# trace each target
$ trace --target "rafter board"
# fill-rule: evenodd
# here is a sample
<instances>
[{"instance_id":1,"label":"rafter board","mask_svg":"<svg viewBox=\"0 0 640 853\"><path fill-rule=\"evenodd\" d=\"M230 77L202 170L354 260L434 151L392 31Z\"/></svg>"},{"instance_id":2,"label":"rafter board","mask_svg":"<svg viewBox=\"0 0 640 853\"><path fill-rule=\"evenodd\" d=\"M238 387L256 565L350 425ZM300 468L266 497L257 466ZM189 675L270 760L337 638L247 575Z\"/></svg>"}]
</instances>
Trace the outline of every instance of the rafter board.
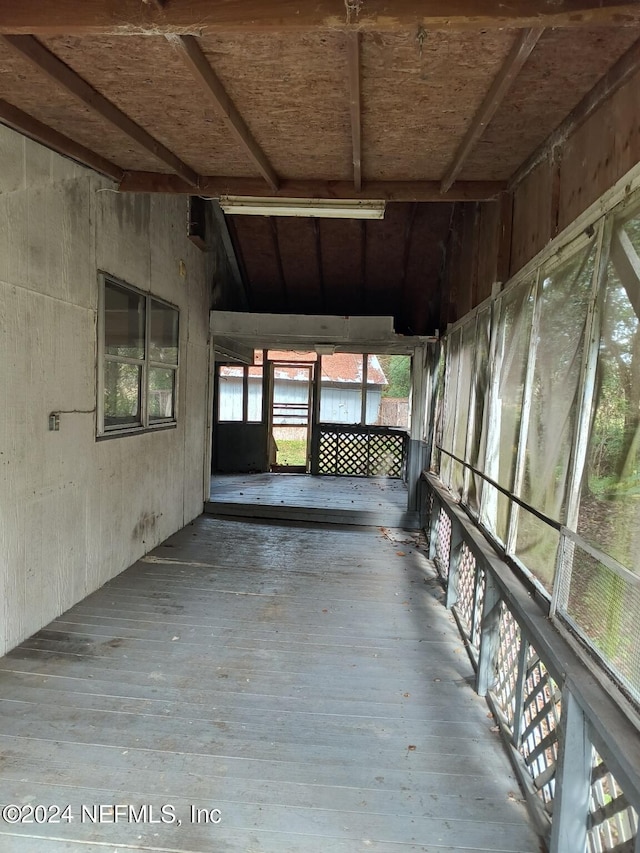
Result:
<instances>
[{"instance_id":1,"label":"rafter board","mask_svg":"<svg viewBox=\"0 0 640 853\"><path fill-rule=\"evenodd\" d=\"M531 54L544 31L538 27L520 31L504 62L491 84L481 104L472 119L444 175L442 182L442 191L447 192L462 170L466 161L485 131Z\"/></svg>"},{"instance_id":2,"label":"rafter board","mask_svg":"<svg viewBox=\"0 0 640 853\"><path fill-rule=\"evenodd\" d=\"M365 34L362 39L362 131L365 142L366 176L368 180L392 177L397 180L440 179L467 127L514 42L515 32L460 33L439 30L427 32L421 47L414 31L399 33Z\"/></svg>"},{"instance_id":3,"label":"rafter board","mask_svg":"<svg viewBox=\"0 0 640 853\"><path fill-rule=\"evenodd\" d=\"M288 178L321 178L348 179L352 176L350 116L346 74L347 60L343 33L319 33L242 33L208 37L200 40L203 52L278 175Z\"/></svg>"},{"instance_id":4,"label":"rafter board","mask_svg":"<svg viewBox=\"0 0 640 853\"><path fill-rule=\"evenodd\" d=\"M640 28L591 28L578 31L558 30L545 32L514 84L496 115L467 161L459 177L468 180L481 175L488 179L504 179L511 176L525 159L542 143L581 99L640 36Z\"/></svg>"},{"instance_id":5,"label":"rafter board","mask_svg":"<svg viewBox=\"0 0 640 853\"><path fill-rule=\"evenodd\" d=\"M197 185L198 175L193 169L107 98L33 36L0 36L0 38L8 47L35 67L38 73L53 80L56 85L64 89L74 97L141 147L149 151L156 159L193 186Z\"/></svg>"},{"instance_id":6,"label":"rafter board","mask_svg":"<svg viewBox=\"0 0 640 853\"><path fill-rule=\"evenodd\" d=\"M174 48L163 38L130 37L126 39L105 37L80 39L67 37L48 39L44 42L47 47L117 106L200 173L205 174L220 170L231 175L246 176L259 174L238 146L221 119L214 105L206 100Z\"/></svg>"},{"instance_id":7,"label":"rafter board","mask_svg":"<svg viewBox=\"0 0 640 853\"><path fill-rule=\"evenodd\" d=\"M342 0L274 0L267 2L247 0L231 3L212 3L207 0L192 0L188 3L168 2L163 9L134 0L119 0L117 7L109 0L32 0L0 0L0 32L31 33L39 35L62 34L129 34L136 33L155 34L169 32L197 35L213 30L236 30L244 28L281 31L287 29L307 30L354 26L381 31L443 26L479 30L490 28L544 26L580 26L590 22L622 23L638 19L637 3L614 0L559 0L552 4L545 0L519 0L508 5L491 0L431 0L427 9L419 0L370 0L362 7L349 11Z\"/></svg>"},{"instance_id":8,"label":"rafter board","mask_svg":"<svg viewBox=\"0 0 640 853\"><path fill-rule=\"evenodd\" d=\"M227 176L202 176L199 185L199 194L209 197L218 197L224 194L268 198L367 199L393 201L452 201L485 200L494 198L506 189L506 182L457 182L447 194L441 194L439 181L391 181L365 182L361 193L355 193L352 181L283 180L277 193L270 190L262 180L238 178ZM193 188L175 176L161 173L129 172L119 187L122 192L193 193Z\"/></svg>"},{"instance_id":9,"label":"rafter board","mask_svg":"<svg viewBox=\"0 0 640 853\"><path fill-rule=\"evenodd\" d=\"M152 170L162 172L164 167L156 159L111 125L41 74L30 64L16 55L0 42L0 97L43 123L126 170Z\"/></svg>"}]
</instances>

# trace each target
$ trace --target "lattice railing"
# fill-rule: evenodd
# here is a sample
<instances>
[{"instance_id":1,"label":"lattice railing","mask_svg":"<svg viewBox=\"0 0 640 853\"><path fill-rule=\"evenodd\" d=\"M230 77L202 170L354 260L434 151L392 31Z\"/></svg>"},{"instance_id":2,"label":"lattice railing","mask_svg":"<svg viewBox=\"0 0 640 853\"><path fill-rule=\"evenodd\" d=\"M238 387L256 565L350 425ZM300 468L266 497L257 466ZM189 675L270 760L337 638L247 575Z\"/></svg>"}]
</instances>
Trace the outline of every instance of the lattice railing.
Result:
<instances>
[{"instance_id":1,"label":"lattice railing","mask_svg":"<svg viewBox=\"0 0 640 853\"><path fill-rule=\"evenodd\" d=\"M406 466L407 434L401 431L377 427L346 426L321 424L318 428L319 432L315 473L322 475L368 477L382 476L399 479L403 478Z\"/></svg>"},{"instance_id":2,"label":"lattice railing","mask_svg":"<svg viewBox=\"0 0 640 853\"><path fill-rule=\"evenodd\" d=\"M441 508L438 514L436 527L435 529L434 562L441 576L446 579L448 576L449 566L451 535L451 521L444 508Z\"/></svg>"},{"instance_id":3,"label":"lattice railing","mask_svg":"<svg viewBox=\"0 0 640 853\"><path fill-rule=\"evenodd\" d=\"M609 744L598 739L599 752L595 750L589 714L597 714L599 709L584 706L564 680L568 657L574 654L562 639L550 642L546 631L533 626L549 625L548 620L532 616L537 605L527 605L528 596L506 590L516 589L518 582L502 569L497 570L487 552L466 530L471 522L426 479L429 488L424 500L429 509L430 553L445 584L447 606L451 606L477 672L477 690L486 695L505 739L509 742L519 777L539 830L546 838L551 853L640 853L638 830L638 806L640 802L640 785L628 780L640 779L640 767L627 772L625 792L605 761ZM627 760L625 747L611 745L619 766ZM582 811L576 815L574 794L582 786L582 794L577 797ZM565 750L569 730L573 732L572 750ZM559 784L572 793L558 799ZM562 642L562 654L549 651ZM593 750L592 767L584 750ZM568 595L569 609L574 600ZM590 800L588 812L584 806Z\"/></svg>"},{"instance_id":4,"label":"lattice railing","mask_svg":"<svg viewBox=\"0 0 640 853\"><path fill-rule=\"evenodd\" d=\"M590 811L588 818L588 853L607 853L611 851L618 853L635 853L635 843L638 832L638 814L628 802L621 787L595 748L593 752L591 782Z\"/></svg>"},{"instance_id":5,"label":"lattice railing","mask_svg":"<svg viewBox=\"0 0 640 853\"><path fill-rule=\"evenodd\" d=\"M560 720L562 696L560 690L534 648L528 643L521 725L522 729L520 733L518 746L534 785L535 789L546 809L550 812L555 790L555 778L558 755L558 725Z\"/></svg>"},{"instance_id":6,"label":"lattice railing","mask_svg":"<svg viewBox=\"0 0 640 853\"><path fill-rule=\"evenodd\" d=\"M502 601L499 624L499 644L495 663L494 682L492 690L494 701L502 715L505 725L513 737L516 703L516 689L518 677L521 637L520 627L506 605Z\"/></svg>"}]
</instances>

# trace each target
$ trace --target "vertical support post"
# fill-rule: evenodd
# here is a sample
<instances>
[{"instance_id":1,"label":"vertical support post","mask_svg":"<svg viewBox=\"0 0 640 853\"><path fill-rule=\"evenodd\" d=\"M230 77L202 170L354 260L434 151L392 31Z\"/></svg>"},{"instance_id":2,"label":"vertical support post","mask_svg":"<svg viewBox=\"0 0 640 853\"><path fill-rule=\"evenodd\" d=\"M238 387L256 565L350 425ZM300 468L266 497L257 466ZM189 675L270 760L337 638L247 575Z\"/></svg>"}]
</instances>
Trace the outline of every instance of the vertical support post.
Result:
<instances>
[{"instance_id":1,"label":"vertical support post","mask_svg":"<svg viewBox=\"0 0 640 853\"><path fill-rule=\"evenodd\" d=\"M244 364L242 368L243 372L242 381L242 421L245 425L248 420L249 387L248 378L248 365Z\"/></svg>"},{"instance_id":2,"label":"vertical support post","mask_svg":"<svg viewBox=\"0 0 640 853\"><path fill-rule=\"evenodd\" d=\"M476 678L476 692L483 698L492 687L495 681L496 663L499 649L500 637L500 621L502 600L498 586L493 578L492 573L488 571L484 573L486 582L481 627L480 648Z\"/></svg>"},{"instance_id":3,"label":"vertical support post","mask_svg":"<svg viewBox=\"0 0 640 853\"><path fill-rule=\"evenodd\" d=\"M368 354L366 353L361 354L362 362L362 375L361 398L361 413L360 422L363 427L366 426L367 416L367 395L368 373Z\"/></svg>"},{"instance_id":4,"label":"vertical support post","mask_svg":"<svg viewBox=\"0 0 640 853\"><path fill-rule=\"evenodd\" d=\"M312 475L319 475L320 428L321 384L322 362L322 355L319 355L314 367L313 386L313 397L311 435L311 464L310 469Z\"/></svg>"},{"instance_id":5,"label":"vertical support post","mask_svg":"<svg viewBox=\"0 0 640 853\"><path fill-rule=\"evenodd\" d=\"M478 320L479 312L477 312L473 322L474 326L474 349L472 359L472 364L470 374L469 404L467 426L465 438L465 447L462 457L468 463L470 454L470 446L473 435L473 431L475 420L475 411L477 403L476 396L477 384L476 379L478 347L477 348L478 325ZM463 480L462 503L468 505L469 484L471 473L469 468L465 466L463 470Z\"/></svg>"},{"instance_id":6,"label":"vertical support post","mask_svg":"<svg viewBox=\"0 0 640 853\"><path fill-rule=\"evenodd\" d=\"M209 500L211 495L211 481L213 458L214 406L218 397L214 393L215 371L215 358L213 336L209 331L208 349L206 411L207 411L204 441L203 493L205 502ZM103 362L100 358L99 364L101 371ZM99 404L100 406L102 395L98 395ZM103 420L99 420L100 425Z\"/></svg>"},{"instance_id":7,"label":"vertical support post","mask_svg":"<svg viewBox=\"0 0 640 853\"><path fill-rule=\"evenodd\" d=\"M500 322L502 311L502 299L496 297L492 305L491 336L489 362L489 391L487 425L487 436L484 460L478 460L478 465L489 476L497 482L499 478L500 437L502 412L501 408L500 387L504 349L504 326L500 327ZM478 516L482 524L491 530L495 530L497 522L497 491L483 483L480 499Z\"/></svg>"},{"instance_id":8,"label":"vertical support post","mask_svg":"<svg viewBox=\"0 0 640 853\"><path fill-rule=\"evenodd\" d=\"M404 456L404 474L407 484L407 511L420 511L418 491L418 486L425 463L426 449L424 441L425 423L429 377L426 349L423 345L415 348L411 361L410 424L410 432L403 444Z\"/></svg>"},{"instance_id":9,"label":"vertical support post","mask_svg":"<svg viewBox=\"0 0 640 853\"><path fill-rule=\"evenodd\" d=\"M450 546L449 563L446 596L446 605L447 609L451 609L456 603L458 599L459 571L463 542L464 542L461 529L457 522L452 519Z\"/></svg>"},{"instance_id":10,"label":"vertical support post","mask_svg":"<svg viewBox=\"0 0 640 853\"><path fill-rule=\"evenodd\" d=\"M588 729L585 715L565 683L563 694L563 703L560 730L561 738L555 789L553 817L549 852L554 853L582 853L586 850L587 838L587 818L589 811L591 780L592 746L588 734Z\"/></svg>"},{"instance_id":11,"label":"vertical support post","mask_svg":"<svg viewBox=\"0 0 640 853\"><path fill-rule=\"evenodd\" d=\"M524 719L523 718L525 696L524 695L527 677L528 649L528 641L521 627L520 640L520 647L518 655L518 667L515 691L515 702L512 741L515 748L519 748Z\"/></svg>"},{"instance_id":12,"label":"vertical support post","mask_svg":"<svg viewBox=\"0 0 640 853\"><path fill-rule=\"evenodd\" d=\"M513 493L519 498L524 480L526 461L526 450L528 435L538 342L541 308L541 297L543 278L540 268L538 268L533 294L532 320L529 339L521 412L513 487ZM508 529L506 541L506 553L511 554L515 553L518 525L519 505L512 501L510 503Z\"/></svg>"}]
</instances>

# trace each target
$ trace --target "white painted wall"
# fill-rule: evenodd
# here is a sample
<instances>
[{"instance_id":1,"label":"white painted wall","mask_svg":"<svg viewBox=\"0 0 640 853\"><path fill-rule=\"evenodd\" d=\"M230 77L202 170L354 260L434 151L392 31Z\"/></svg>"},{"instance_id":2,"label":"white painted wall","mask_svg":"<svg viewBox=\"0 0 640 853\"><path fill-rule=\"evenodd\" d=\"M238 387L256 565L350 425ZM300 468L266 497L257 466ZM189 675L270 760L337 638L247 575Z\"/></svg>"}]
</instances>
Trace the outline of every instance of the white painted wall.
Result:
<instances>
[{"instance_id":1,"label":"white painted wall","mask_svg":"<svg viewBox=\"0 0 640 853\"><path fill-rule=\"evenodd\" d=\"M206 437L209 299L207 256L186 239L186 198L116 194L107 180L0 126L0 651L1 655L139 558L203 510L203 462ZM99 268L180 306L180 360L177 429L96 441L96 321ZM60 432L48 432L48 413L62 410Z\"/></svg>"}]
</instances>

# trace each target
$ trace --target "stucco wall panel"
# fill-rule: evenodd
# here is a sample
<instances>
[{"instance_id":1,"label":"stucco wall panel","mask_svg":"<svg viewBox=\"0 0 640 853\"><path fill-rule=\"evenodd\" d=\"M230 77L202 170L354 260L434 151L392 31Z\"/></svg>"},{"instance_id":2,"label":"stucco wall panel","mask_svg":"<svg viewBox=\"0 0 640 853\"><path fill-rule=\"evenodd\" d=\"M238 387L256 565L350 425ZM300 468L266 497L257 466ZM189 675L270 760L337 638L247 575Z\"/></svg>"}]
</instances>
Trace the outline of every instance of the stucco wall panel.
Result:
<instances>
[{"instance_id":1,"label":"stucco wall panel","mask_svg":"<svg viewBox=\"0 0 640 853\"><path fill-rule=\"evenodd\" d=\"M0 655L128 566L202 511L207 379L208 281L207 256L187 241L185 200L118 195L109 182L0 126L0 207L0 585L1 605ZM98 304L98 271L102 269L179 306L181 313L178 427L144 434L96 440L96 328ZM60 431L48 431L48 415L60 411Z\"/></svg>"}]
</instances>

